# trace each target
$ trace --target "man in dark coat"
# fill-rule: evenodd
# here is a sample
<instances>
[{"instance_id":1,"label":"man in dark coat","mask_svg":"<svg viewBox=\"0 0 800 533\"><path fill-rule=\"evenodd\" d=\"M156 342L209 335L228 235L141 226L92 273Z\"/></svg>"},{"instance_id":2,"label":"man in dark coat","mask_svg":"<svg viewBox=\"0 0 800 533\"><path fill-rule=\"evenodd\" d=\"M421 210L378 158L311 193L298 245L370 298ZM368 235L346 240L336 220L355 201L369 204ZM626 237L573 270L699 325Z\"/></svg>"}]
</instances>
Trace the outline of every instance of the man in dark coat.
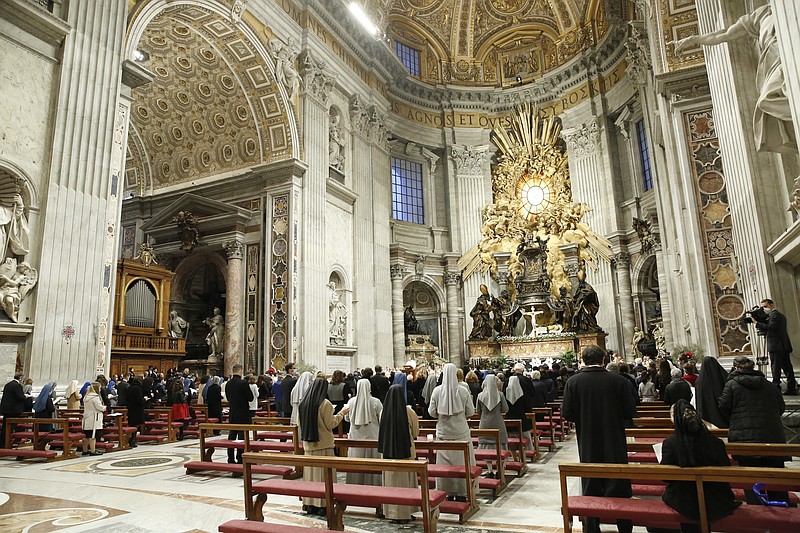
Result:
<instances>
[{"instance_id":1,"label":"man in dark coat","mask_svg":"<svg viewBox=\"0 0 800 533\"><path fill-rule=\"evenodd\" d=\"M583 349L582 356L585 367L566 382L561 415L576 424L579 456L582 463L619 463L624 464L628 463L624 421L636 417L636 405L630 393L628 381L620 375L608 372L603 366L605 352L602 348L592 345ZM632 497L630 480L583 478L583 495L593 496ZM600 529L598 519L585 519L584 532L598 533ZM631 533L632 525L631 521L617 521L617 527L620 533Z\"/></svg>"},{"instance_id":2,"label":"man in dark coat","mask_svg":"<svg viewBox=\"0 0 800 533\"><path fill-rule=\"evenodd\" d=\"M127 407L127 391L130 385L129 378L127 374L122 374L119 381L116 385L117 392L118 396L117 401L117 405L121 407Z\"/></svg>"},{"instance_id":3,"label":"man in dark coat","mask_svg":"<svg viewBox=\"0 0 800 533\"><path fill-rule=\"evenodd\" d=\"M688 402L691 402L692 396L691 386L688 381L682 379L682 371L674 367L671 372L671 381L666 387L664 392L663 401L667 404L671 406L676 403L679 399L683 399Z\"/></svg>"},{"instance_id":4,"label":"man in dark coat","mask_svg":"<svg viewBox=\"0 0 800 533\"><path fill-rule=\"evenodd\" d=\"M26 397L23 391L21 381L24 376L20 373L16 373L14 378L4 386L3 391L2 400L0 400L0 412L3 416L2 428L0 430L0 447L5 446L5 435L7 427L6 419L20 416L24 410Z\"/></svg>"},{"instance_id":5,"label":"man in dark coat","mask_svg":"<svg viewBox=\"0 0 800 533\"><path fill-rule=\"evenodd\" d=\"M770 384L762 372L755 370L754 361L744 356L734 358L734 367L719 399L720 414L728 421L728 442L782 443L786 442L781 416L785 409L784 399L776 388ZM739 457L739 466L752 466L782 468L786 459L779 457ZM771 500L780 501L788 501L788 493L768 491ZM748 503L759 504L752 491L746 491Z\"/></svg>"},{"instance_id":6,"label":"man in dark coat","mask_svg":"<svg viewBox=\"0 0 800 533\"><path fill-rule=\"evenodd\" d=\"M285 364L285 369L286 375L283 379L281 388L283 401L282 400L281 416L290 418L292 414L291 394L293 389L297 382L297 378L295 374L296 368L293 363Z\"/></svg>"},{"instance_id":7,"label":"man in dark coat","mask_svg":"<svg viewBox=\"0 0 800 533\"><path fill-rule=\"evenodd\" d=\"M149 397L144 394L141 378L133 377L126 388L127 421L129 426L137 428L130 438L130 446L133 448L137 447L137 436L139 429L145 422L145 406Z\"/></svg>"},{"instance_id":8,"label":"man in dark coat","mask_svg":"<svg viewBox=\"0 0 800 533\"><path fill-rule=\"evenodd\" d=\"M229 406L229 422L232 424L250 424L252 420L249 408L249 402L254 399L253 393L249 386L248 382L242 379L242 372L243 368L241 364L235 364L232 369L233 375L226 385L225 389L225 393ZM228 448L228 463L242 463L242 457L243 449L238 449ZM229 434L229 440L244 440L244 431L231 430ZM236 452L236 458L233 457Z\"/></svg>"},{"instance_id":9,"label":"man in dark coat","mask_svg":"<svg viewBox=\"0 0 800 533\"><path fill-rule=\"evenodd\" d=\"M383 370L381 366L375 366L375 373L370 379L372 396L378 399L383 403L385 401L386 395L391 384L388 378L383 374Z\"/></svg>"},{"instance_id":10,"label":"man in dark coat","mask_svg":"<svg viewBox=\"0 0 800 533\"><path fill-rule=\"evenodd\" d=\"M768 313L767 321L755 321L756 328L760 331L766 332L767 344L770 360L772 376L772 380L780 389L781 377L781 371L785 372L787 379L787 389L785 394L794 396L798 393L796 380L791 359L792 345L787 330L787 321L785 315L776 309L774 302L767 298L761 301L762 308Z\"/></svg>"}]
</instances>

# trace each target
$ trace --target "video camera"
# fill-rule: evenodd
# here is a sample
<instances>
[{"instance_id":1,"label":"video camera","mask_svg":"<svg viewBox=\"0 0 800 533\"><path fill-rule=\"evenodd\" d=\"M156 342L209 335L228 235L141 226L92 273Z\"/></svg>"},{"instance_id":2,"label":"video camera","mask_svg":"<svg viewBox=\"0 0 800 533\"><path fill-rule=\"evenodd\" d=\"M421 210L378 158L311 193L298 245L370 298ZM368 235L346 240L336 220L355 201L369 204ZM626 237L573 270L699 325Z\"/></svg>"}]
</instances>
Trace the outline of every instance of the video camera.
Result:
<instances>
[{"instance_id":1,"label":"video camera","mask_svg":"<svg viewBox=\"0 0 800 533\"><path fill-rule=\"evenodd\" d=\"M741 324L746 327L754 322L768 322L768 313L760 306L754 306L751 310L747 311L744 316L741 320ZM759 335L765 335L760 329L758 332Z\"/></svg>"}]
</instances>

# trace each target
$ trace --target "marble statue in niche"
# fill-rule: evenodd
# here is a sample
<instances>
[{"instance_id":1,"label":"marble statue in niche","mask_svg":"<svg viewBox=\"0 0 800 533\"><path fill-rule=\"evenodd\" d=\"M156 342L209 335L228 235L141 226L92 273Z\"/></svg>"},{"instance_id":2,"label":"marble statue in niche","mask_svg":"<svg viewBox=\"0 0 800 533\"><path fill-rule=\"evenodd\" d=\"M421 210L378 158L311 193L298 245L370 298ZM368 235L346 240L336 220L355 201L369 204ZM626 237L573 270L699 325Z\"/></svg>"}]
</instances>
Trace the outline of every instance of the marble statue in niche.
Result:
<instances>
[{"instance_id":1,"label":"marble statue in niche","mask_svg":"<svg viewBox=\"0 0 800 533\"><path fill-rule=\"evenodd\" d=\"M329 339L330 345L337 345L342 346L346 344L346 332L347 308L345 304L342 300L342 294L337 289L336 282L332 281L327 284L329 291Z\"/></svg>"},{"instance_id":2,"label":"marble statue in niche","mask_svg":"<svg viewBox=\"0 0 800 533\"><path fill-rule=\"evenodd\" d=\"M0 266L0 303L4 311L11 321L15 322L19 322L19 318L18 314L21 302L25 299L38 280L38 272L27 263L23 262L17 263L16 259L12 258L7 258Z\"/></svg>"},{"instance_id":3,"label":"marble statue in niche","mask_svg":"<svg viewBox=\"0 0 800 533\"><path fill-rule=\"evenodd\" d=\"M639 343L642 341L647 339L647 334L640 329L641 328L635 326L633 336L631 342L631 353L634 358L643 356L639 348Z\"/></svg>"},{"instance_id":4,"label":"marble statue in niche","mask_svg":"<svg viewBox=\"0 0 800 533\"><path fill-rule=\"evenodd\" d=\"M597 293L593 288L586 280L586 274L584 270L580 270L577 275L578 283L573 294L573 313L572 330L579 332L595 332L602 331L597 322L596 316L599 309L599 299Z\"/></svg>"},{"instance_id":5,"label":"marble statue in niche","mask_svg":"<svg viewBox=\"0 0 800 533\"><path fill-rule=\"evenodd\" d=\"M487 287L483 283L480 287L481 294L478 298L470 313L473 320L473 328L469 336L469 340L486 340L492 337L498 311L496 300L489 292Z\"/></svg>"},{"instance_id":6,"label":"marble statue in niche","mask_svg":"<svg viewBox=\"0 0 800 533\"><path fill-rule=\"evenodd\" d=\"M339 114L332 110L330 115L329 134L329 166L341 172L344 170L344 163L345 159L344 152L345 145L344 136L342 135L341 118Z\"/></svg>"},{"instance_id":7,"label":"marble statue in niche","mask_svg":"<svg viewBox=\"0 0 800 533\"><path fill-rule=\"evenodd\" d=\"M690 36L677 42L675 46L675 52L680 54L699 45L711 46L747 38L755 41L758 48L759 56L755 82L759 91L754 114L753 124L756 146L759 151L787 153L797 153L797 146L789 103L784 87L785 83L784 73L779 51L774 20L770 5L766 4L741 17L729 27L706 34Z\"/></svg>"},{"instance_id":8,"label":"marble statue in niche","mask_svg":"<svg viewBox=\"0 0 800 533\"><path fill-rule=\"evenodd\" d=\"M406 335L413 334L423 334L420 328L418 320L413 309L413 304L406 307L404 314L404 331Z\"/></svg>"},{"instance_id":9,"label":"marble statue in niche","mask_svg":"<svg viewBox=\"0 0 800 533\"><path fill-rule=\"evenodd\" d=\"M204 323L209 326L210 330L206 338L206 342L209 347L211 352L207 360L214 362L218 360L223 354L225 331L224 332L225 325L224 318L221 314L220 309L215 307L212 316L205 319Z\"/></svg>"},{"instance_id":10,"label":"marble statue in niche","mask_svg":"<svg viewBox=\"0 0 800 533\"><path fill-rule=\"evenodd\" d=\"M169 336L173 338L186 338L188 331L188 327L189 325L187 321L178 315L177 311L171 311L169 317Z\"/></svg>"},{"instance_id":11,"label":"marble statue in niche","mask_svg":"<svg viewBox=\"0 0 800 533\"><path fill-rule=\"evenodd\" d=\"M173 222L178 226L181 243L181 249L189 253L197 246L202 245L199 232L197 228L198 220L190 211L179 211L173 218Z\"/></svg>"},{"instance_id":12,"label":"marble statue in niche","mask_svg":"<svg viewBox=\"0 0 800 533\"><path fill-rule=\"evenodd\" d=\"M0 185L0 240L3 244L3 252L0 259L4 258L10 255L25 256L30 250L30 232L26 215L24 202L21 192L21 179L16 182Z\"/></svg>"},{"instance_id":13,"label":"marble statue in niche","mask_svg":"<svg viewBox=\"0 0 800 533\"><path fill-rule=\"evenodd\" d=\"M278 39L271 39L269 42L269 50L272 57L276 64L276 75L277 81L285 87L290 101L298 93L300 86L300 76L294 64L300 52L296 49L293 37L288 37L286 43Z\"/></svg>"}]
</instances>

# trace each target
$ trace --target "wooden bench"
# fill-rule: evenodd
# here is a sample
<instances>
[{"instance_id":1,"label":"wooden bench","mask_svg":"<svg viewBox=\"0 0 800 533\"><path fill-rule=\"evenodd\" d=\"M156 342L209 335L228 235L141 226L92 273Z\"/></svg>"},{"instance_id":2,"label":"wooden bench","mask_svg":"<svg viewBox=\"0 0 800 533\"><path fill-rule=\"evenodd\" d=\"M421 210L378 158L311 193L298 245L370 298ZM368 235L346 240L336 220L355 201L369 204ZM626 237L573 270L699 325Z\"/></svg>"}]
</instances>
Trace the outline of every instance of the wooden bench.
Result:
<instances>
[{"instance_id":1,"label":"wooden bench","mask_svg":"<svg viewBox=\"0 0 800 533\"><path fill-rule=\"evenodd\" d=\"M244 473L245 513L248 520L263 521L263 506L269 494L317 498L327 501L327 527L332 530L343 531L343 514L347 506L381 508L383 504L418 506L422 510L423 532L435 533L439 514L439 506L445 501L446 493L430 489L426 460L391 460L320 456L297 456L286 454L268 454L249 452L244 454ZM375 486L336 483L334 472L338 469L356 472L372 473L378 471L392 471L414 473L419 481L419 488L392 488L388 490L378 490ZM323 469L325 481L315 482L296 480L270 479L254 483L252 467L265 464Z\"/></svg>"},{"instance_id":2,"label":"wooden bench","mask_svg":"<svg viewBox=\"0 0 800 533\"><path fill-rule=\"evenodd\" d=\"M280 444L282 449L276 451L290 451L294 455L302 455L302 450L299 445L298 426L290 426L290 443L259 441L253 437L262 429L276 429L281 427L250 424L231 424L205 423L199 425L200 455L200 460L187 462L184 466L188 475L203 471L212 471L229 472L235 477L241 477L244 471L243 464L214 462L213 457L214 452L217 448L230 449L241 449L245 452L258 451L275 451L275 446ZM259 474L280 476L287 479L296 479L302 476L302 469L283 466L260 465L253 467L253 473ZM243 431L245 440L237 441L232 441L225 438L208 439L216 431L232 431L230 430ZM285 450L286 443L290 446L290 450Z\"/></svg>"},{"instance_id":3,"label":"wooden bench","mask_svg":"<svg viewBox=\"0 0 800 533\"><path fill-rule=\"evenodd\" d=\"M560 464L559 468L564 526L565 533L572 532L572 516L597 518L604 523L613 523L619 520L630 520L635 525L654 528L679 529L681 523L699 523L702 532L717 531L728 533L770 532L775 533L795 533L800 530L800 509L771 507L756 505L742 505L731 515L711 524L707 521L704 488L704 482L727 482L751 486L755 483L768 479L775 484L789 487L800 488L800 470L790 469L738 467L710 467L688 468L660 465L588 464ZM589 496L568 496L567 479L571 477L618 479L655 479L693 482L696 486L700 515L699 522L686 519L659 499L616 498Z\"/></svg>"},{"instance_id":4,"label":"wooden bench","mask_svg":"<svg viewBox=\"0 0 800 533\"><path fill-rule=\"evenodd\" d=\"M141 433L136 440L149 441L159 443L166 441L169 442L177 442L178 430L181 426L183 422L173 421L171 408L166 408L158 407L154 408L145 409L145 415L151 418L143 424ZM153 437L164 437L160 439Z\"/></svg>"},{"instance_id":5,"label":"wooden bench","mask_svg":"<svg viewBox=\"0 0 800 533\"><path fill-rule=\"evenodd\" d=\"M543 408L532 408L526 415L531 421L537 433L539 447L543 446L547 446L549 451L555 451L555 426L553 422L553 410L548 406ZM543 418L543 421L538 421L538 418ZM538 450L535 450L537 454L538 456Z\"/></svg>"},{"instance_id":6,"label":"wooden bench","mask_svg":"<svg viewBox=\"0 0 800 533\"><path fill-rule=\"evenodd\" d=\"M495 478L479 478L478 483L479 488L491 490L494 497L499 494L508 486L505 475L505 465L508 458L511 454L509 450L503 449L500 438L500 429L471 429L471 436L475 438L489 438L494 440L494 448L482 449L477 448L477 443L474 451L476 459L476 464L482 468L486 466L486 461L491 461L496 464L497 474Z\"/></svg>"},{"instance_id":7,"label":"wooden bench","mask_svg":"<svg viewBox=\"0 0 800 533\"><path fill-rule=\"evenodd\" d=\"M27 459L41 458L47 461L59 460L78 457L74 450L76 443L81 441L84 437L83 433L78 434L70 432L70 420L61 418L42 418L16 417L6 419L7 429L3 446L0 450L0 456L15 457L20 460ZM12 444L14 440L24 441L31 440L31 447L21 447L13 448ZM52 449L52 442L61 439L61 454ZM45 431L40 427L44 425L58 426L58 431ZM26 424L31 431L16 431L24 429Z\"/></svg>"}]
</instances>

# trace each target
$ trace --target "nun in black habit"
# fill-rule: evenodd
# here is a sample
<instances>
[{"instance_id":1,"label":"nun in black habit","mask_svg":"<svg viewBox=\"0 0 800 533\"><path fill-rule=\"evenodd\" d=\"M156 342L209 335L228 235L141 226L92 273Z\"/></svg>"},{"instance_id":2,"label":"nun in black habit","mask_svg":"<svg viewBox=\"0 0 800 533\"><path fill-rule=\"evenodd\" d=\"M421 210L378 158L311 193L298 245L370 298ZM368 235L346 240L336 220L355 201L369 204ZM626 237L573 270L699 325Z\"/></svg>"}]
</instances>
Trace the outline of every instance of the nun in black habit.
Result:
<instances>
[{"instance_id":1,"label":"nun in black habit","mask_svg":"<svg viewBox=\"0 0 800 533\"><path fill-rule=\"evenodd\" d=\"M418 417L412 407L407 405L404 388L399 383L390 387L386 396L380 423L378 443L378 450L384 459L406 460L417 458L414 443L419 434L419 424ZM415 488L419 486L415 473L383 471L383 483L384 487ZM406 522L410 520L412 510L411 506L391 505L383 505L383 512L386 518L401 522Z\"/></svg>"},{"instance_id":2,"label":"nun in black habit","mask_svg":"<svg viewBox=\"0 0 800 533\"><path fill-rule=\"evenodd\" d=\"M702 419L720 428L724 428L728 427L728 423L721 413L719 407L718 402L728 378L728 372L725 371L717 359L711 356L705 356L702 361L698 377L695 384L695 399L698 413Z\"/></svg>"}]
</instances>

